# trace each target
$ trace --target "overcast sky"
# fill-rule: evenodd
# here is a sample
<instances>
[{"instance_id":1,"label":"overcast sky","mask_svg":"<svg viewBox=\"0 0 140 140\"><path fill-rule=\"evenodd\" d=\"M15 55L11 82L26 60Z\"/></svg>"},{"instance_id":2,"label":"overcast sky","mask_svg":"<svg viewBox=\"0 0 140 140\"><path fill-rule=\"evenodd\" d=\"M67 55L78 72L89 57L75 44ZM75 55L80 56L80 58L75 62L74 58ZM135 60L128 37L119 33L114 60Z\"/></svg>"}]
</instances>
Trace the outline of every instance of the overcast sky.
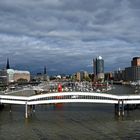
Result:
<instances>
[{"instance_id":1,"label":"overcast sky","mask_svg":"<svg viewBox=\"0 0 140 140\"><path fill-rule=\"evenodd\" d=\"M82 70L87 70L88 72L92 72L92 59L100 55L102 56L105 62L105 71L113 71L119 68L124 69L122 68L130 66L131 59L135 56L140 56L140 0L0 0L0 66L1 68L5 67L7 57L9 56L11 68L29 70L32 72L42 72L45 64L47 67L47 71L49 74L64 73L73 73Z\"/></svg>"}]
</instances>

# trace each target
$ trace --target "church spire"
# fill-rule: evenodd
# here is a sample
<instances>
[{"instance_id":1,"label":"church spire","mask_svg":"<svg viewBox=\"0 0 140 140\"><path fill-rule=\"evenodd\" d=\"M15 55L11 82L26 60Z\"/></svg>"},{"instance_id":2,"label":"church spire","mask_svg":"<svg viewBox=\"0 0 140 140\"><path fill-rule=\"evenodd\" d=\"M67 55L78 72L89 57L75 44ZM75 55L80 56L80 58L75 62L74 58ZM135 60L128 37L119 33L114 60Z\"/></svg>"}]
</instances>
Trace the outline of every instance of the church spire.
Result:
<instances>
[{"instance_id":1,"label":"church spire","mask_svg":"<svg viewBox=\"0 0 140 140\"><path fill-rule=\"evenodd\" d=\"M6 69L10 69L9 58L7 58L7 60Z\"/></svg>"},{"instance_id":2,"label":"church spire","mask_svg":"<svg viewBox=\"0 0 140 140\"><path fill-rule=\"evenodd\" d=\"M45 65L44 68L44 74L47 74L46 67Z\"/></svg>"},{"instance_id":3,"label":"church spire","mask_svg":"<svg viewBox=\"0 0 140 140\"><path fill-rule=\"evenodd\" d=\"M47 73L46 66L44 66L44 79L42 80L47 81Z\"/></svg>"}]
</instances>

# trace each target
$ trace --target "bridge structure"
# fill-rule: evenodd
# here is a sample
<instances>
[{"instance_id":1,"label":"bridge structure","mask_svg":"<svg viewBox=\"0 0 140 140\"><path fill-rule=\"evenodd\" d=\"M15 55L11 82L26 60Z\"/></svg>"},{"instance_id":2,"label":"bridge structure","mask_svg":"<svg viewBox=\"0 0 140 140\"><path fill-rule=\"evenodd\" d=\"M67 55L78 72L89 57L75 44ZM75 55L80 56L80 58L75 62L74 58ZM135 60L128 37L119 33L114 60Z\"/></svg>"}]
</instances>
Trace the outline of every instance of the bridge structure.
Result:
<instances>
[{"instance_id":1,"label":"bridge structure","mask_svg":"<svg viewBox=\"0 0 140 140\"><path fill-rule=\"evenodd\" d=\"M124 113L124 109L125 105L133 105L140 104L140 95L116 95L104 93L85 92L60 92L41 94L37 95L25 96L18 96L13 94L17 92L16 91L12 91L14 92L7 93L3 95L0 95L0 104L8 104L13 105L11 104L25 105L25 118L28 118L29 112L29 108L31 108L34 112L36 104L37 105L46 104L69 103L90 103L109 104L114 104L115 106L115 111L118 115L118 116L122 115L123 117ZM22 91L21 91L19 92L24 92ZM26 91L25 89L24 91Z\"/></svg>"}]
</instances>

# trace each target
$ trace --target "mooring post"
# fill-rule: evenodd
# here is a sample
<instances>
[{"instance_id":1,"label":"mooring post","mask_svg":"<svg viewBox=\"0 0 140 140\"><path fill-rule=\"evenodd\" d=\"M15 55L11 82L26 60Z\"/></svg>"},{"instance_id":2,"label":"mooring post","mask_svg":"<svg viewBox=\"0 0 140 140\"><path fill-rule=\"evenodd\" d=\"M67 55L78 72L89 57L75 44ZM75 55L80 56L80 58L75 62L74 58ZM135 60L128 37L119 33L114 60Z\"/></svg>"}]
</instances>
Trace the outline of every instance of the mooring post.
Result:
<instances>
[{"instance_id":1,"label":"mooring post","mask_svg":"<svg viewBox=\"0 0 140 140\"><path fill-rule=\"evenodd\" d=\"M32 105L29 105L29 108L28 113L31 114L32 112Z\"/></svg>"},{"instance_id":2,"label":"mooring post","mask_svg":"<svg viewBox=\"0 0 140 140\"><path fill-rule=\"evenodd\" d=\"M33 105L33 112L35 112L35 105Z\"/></svg>"},{"instance_id":3,"label":"mooring post","mask_svg":"<svg viewBox=\"0 0 140 140\"><path fill-rule=\"evenodd\" d=\"M28 106L26 101L25 108L25 118L28 118Z\"/></svg>"},{"instance_id":4,"label":"mooring post","mask_svg":"<svg viewBox=\"0 0 140 140\"><path fill-rule=\"evenodd\" d=\"M12 111L11 107L11 103L9 106L10 106L10 113Z\"/></svg>"},{"instance_id":5,"label":"mooring post","mask_svg":"<svg viewBox=\"0 0 140 140\"><path fill-rule=\"evenodd\" d=\"M127 104L127 112L129 112L130 108L129 104Z\"/></svg>"},{"instance_id":6,"label":"mooring post","mask_svg":"<svg viewBox=\"0 0 140 140\"><path fill-rule=\"evenodd\" d=\"M118 116L120 116L120 100L118 100Z\"/></svg>"},{"instance_id":7,"label":"mooring post","mask_svg":"<svg viewBox=\"0 0 140 140\"><path fill-rule=\"evenodd\" d=\"M124 116L124 100L122 100L122 116Z\"/></svg>"},{"instance_id":8,"label":"mooring post","mask_svg":"<svg viewBox=\"0 0 140 140\"><path fill-rule=\"evenodd\" d=\"M118 112L118 104L114 104L115 116Z\"/></svg>"}]
</instances>

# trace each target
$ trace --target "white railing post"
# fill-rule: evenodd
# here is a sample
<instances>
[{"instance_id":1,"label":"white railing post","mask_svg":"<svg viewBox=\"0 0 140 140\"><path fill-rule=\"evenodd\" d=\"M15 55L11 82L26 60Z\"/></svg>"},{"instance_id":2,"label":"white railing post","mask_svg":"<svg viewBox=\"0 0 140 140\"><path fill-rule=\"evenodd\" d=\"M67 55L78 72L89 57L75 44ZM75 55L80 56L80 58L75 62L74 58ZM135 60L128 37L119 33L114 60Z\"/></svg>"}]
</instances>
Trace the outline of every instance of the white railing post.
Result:
<instances>
[{"instance_id":1,"label":"white railing post","mask_svg":"<svg viewBox=\"0 0 140 140\"><path fill-rule=\"evenodd\" d=\"M25 118L28 118L28 107L27 102L26 100L25 107Z\"/></svg>"}]
</instances>

